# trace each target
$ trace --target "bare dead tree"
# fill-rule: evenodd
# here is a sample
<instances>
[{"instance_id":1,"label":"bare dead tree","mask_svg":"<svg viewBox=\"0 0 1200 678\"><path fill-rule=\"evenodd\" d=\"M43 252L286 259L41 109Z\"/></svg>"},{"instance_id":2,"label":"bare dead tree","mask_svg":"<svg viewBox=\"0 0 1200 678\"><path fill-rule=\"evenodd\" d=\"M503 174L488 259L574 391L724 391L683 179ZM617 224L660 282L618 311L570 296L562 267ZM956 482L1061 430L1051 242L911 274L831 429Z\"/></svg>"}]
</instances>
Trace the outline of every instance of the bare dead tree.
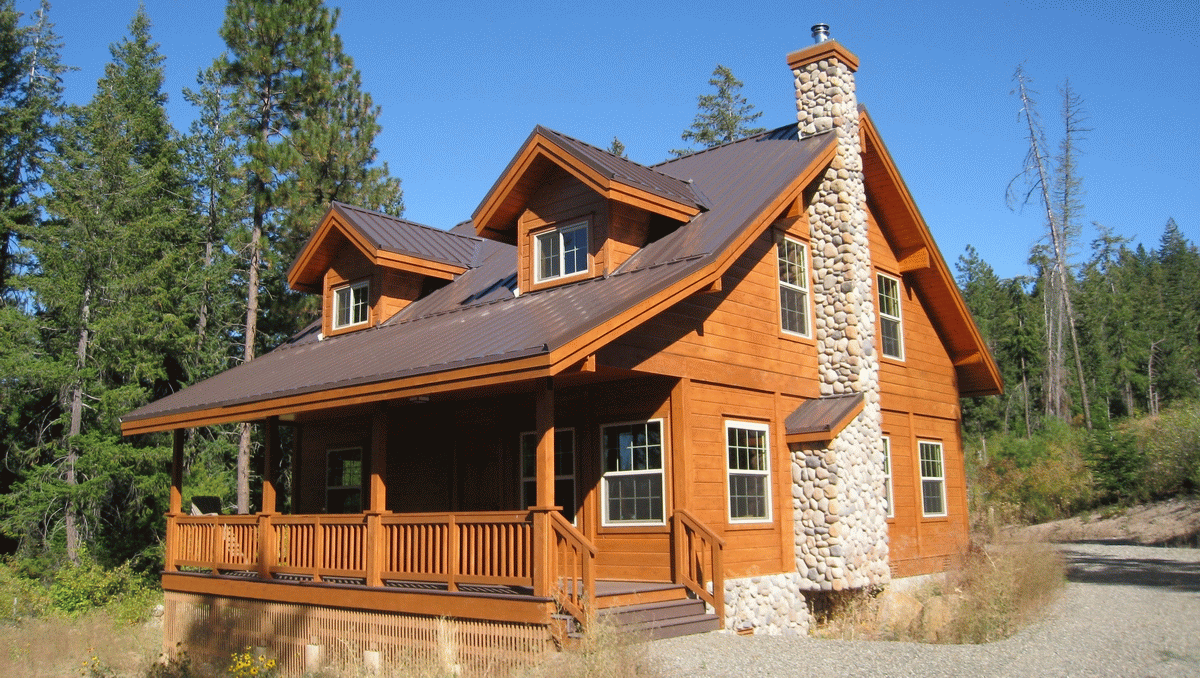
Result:
<instances>
[{"instance_id":1,"label":"bare dead tree","mask_svg":"<svg viewBox=\"0 0 1200 678\"><path fill-rule=\"evenodd\" d=\"M1025 179L1029 188L1019 202L1024 205L1037 194L1046 213L1051 249L1047 264L1047 287L1045 296L1047 336L1047 412L1064 419L1068 416L1065 398L1065 358L1062 347L1065 336L1070 336L1086 427L1092 429L1090 408L1075 325L1075 315L1070 292L1069 246L1077 216L1082 209L1080 180L1075 171L1075 144L1088 130L1083 127L1082 101L1066 83L1062 89L1064 135L1055 164L1056 176L1052 177L1046 142L1030 81L1022 66L1018 66L1014 76L1017 86L1014 91L1022 101L1019 116L1025 121L1029 147L1022 170L1010 183L1008 194L1010 205L1014 203L1014 185L1018 179Z\"/></svg>"}]
</instances>

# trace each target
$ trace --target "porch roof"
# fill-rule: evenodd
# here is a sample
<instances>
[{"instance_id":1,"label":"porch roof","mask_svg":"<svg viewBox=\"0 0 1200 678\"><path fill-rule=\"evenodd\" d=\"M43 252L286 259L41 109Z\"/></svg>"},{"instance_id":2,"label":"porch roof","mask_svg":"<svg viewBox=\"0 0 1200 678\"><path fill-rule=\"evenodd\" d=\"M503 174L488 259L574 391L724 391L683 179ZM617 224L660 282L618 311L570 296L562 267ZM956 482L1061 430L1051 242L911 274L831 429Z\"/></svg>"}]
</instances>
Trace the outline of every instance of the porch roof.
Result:
<instances>
[{"instance_id":1,"label":"porch roof","mask_svg":"<svg viewBox=\"0 0 1200 678\"><path fill-rule=\"evenodd\" d=\"M644 247L609 276L516 295L505 283L513 277L518 262L514 246L485 240L471 266L447 286L411 304L379 327L321 340L317 323L271 352L136 410L122 418L123 433L131 434L232 422L552 375L570 367L641 322L714 281L832 159L835 139L831 133L798 140L795 124L658 165L654 171L690 183L710 208L663 238Z\"/></svg>"}]
</instances>

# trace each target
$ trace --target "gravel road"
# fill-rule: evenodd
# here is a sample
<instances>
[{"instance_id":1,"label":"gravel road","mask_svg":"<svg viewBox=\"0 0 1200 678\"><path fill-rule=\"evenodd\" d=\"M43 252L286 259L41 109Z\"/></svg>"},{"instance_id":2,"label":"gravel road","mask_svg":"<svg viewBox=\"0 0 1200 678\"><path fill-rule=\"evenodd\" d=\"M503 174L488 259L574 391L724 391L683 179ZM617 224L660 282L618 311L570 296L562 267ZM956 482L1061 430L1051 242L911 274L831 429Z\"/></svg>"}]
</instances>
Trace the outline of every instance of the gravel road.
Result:
<instances>
[{"instance_id":1,"label":"gravel road","mask_svg":"<svg viewBox=\"0 0 1200 678\"><path fill-rule=\"evenodd\" d=\"M811 638L747 636L718 632L649 643L649 652L669 676L751 677L756 676L962 676L966 677L1035 676L1200 676L1200 549L1181 549L1105 544L1062 544L1069 568L1069 583L1044 620L1003 641L984 645L951 646L898 642L820 640Z\"/></svg>"}]
</instances>

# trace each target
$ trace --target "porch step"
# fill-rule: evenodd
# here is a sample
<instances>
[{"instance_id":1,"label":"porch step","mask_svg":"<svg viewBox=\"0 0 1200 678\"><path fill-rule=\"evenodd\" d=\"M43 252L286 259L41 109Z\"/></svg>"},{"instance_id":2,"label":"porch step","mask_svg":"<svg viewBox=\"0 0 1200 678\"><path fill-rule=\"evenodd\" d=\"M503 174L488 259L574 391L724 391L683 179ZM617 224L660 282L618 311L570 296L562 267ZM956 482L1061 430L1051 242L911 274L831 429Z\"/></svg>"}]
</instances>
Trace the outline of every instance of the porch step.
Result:
<instances>
[{"instance_id":1,"label":"porch step","mask_svg":"<svg viewBox=\"0 0 1200 678\"><path fill-rule=\"evenodd\" d=\"M653 602L602 608L599 612L600 617L610 622L619 630L647 640L668 638L717 630L720 626L720 621L715 615L707 613L703 601L684 597Z\"/></svg>"}]
</instances>

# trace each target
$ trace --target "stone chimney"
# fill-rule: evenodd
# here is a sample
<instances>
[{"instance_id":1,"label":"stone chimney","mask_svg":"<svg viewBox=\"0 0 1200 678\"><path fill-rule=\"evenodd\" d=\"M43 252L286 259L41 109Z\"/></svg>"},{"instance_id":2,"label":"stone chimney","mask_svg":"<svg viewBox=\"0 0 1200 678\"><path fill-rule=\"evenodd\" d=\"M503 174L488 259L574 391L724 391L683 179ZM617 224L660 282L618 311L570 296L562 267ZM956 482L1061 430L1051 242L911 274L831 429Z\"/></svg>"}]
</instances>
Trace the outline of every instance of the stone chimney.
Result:
<instances>
[{"instance_id":1,"label":"stone chimney","mask_svg":"<svg viewBox=\"0 0 1200 678\"><path fill-rule=\"evenodd\" d=\"M862 394L864 409L825 449L804 448L792 450L797 569L816 589L837 590L882 584L890 580L878 374L879 364L875 346L874 274L871 263L855 82L858 59L835 40L828 39L828 25L813 26L815 44L787 55L796 88L798 130L801 138L832 132L836 135L837 153L821 179L807 209L814 275L813 292L820 395Z\"/></svg>"}]
</instances>

